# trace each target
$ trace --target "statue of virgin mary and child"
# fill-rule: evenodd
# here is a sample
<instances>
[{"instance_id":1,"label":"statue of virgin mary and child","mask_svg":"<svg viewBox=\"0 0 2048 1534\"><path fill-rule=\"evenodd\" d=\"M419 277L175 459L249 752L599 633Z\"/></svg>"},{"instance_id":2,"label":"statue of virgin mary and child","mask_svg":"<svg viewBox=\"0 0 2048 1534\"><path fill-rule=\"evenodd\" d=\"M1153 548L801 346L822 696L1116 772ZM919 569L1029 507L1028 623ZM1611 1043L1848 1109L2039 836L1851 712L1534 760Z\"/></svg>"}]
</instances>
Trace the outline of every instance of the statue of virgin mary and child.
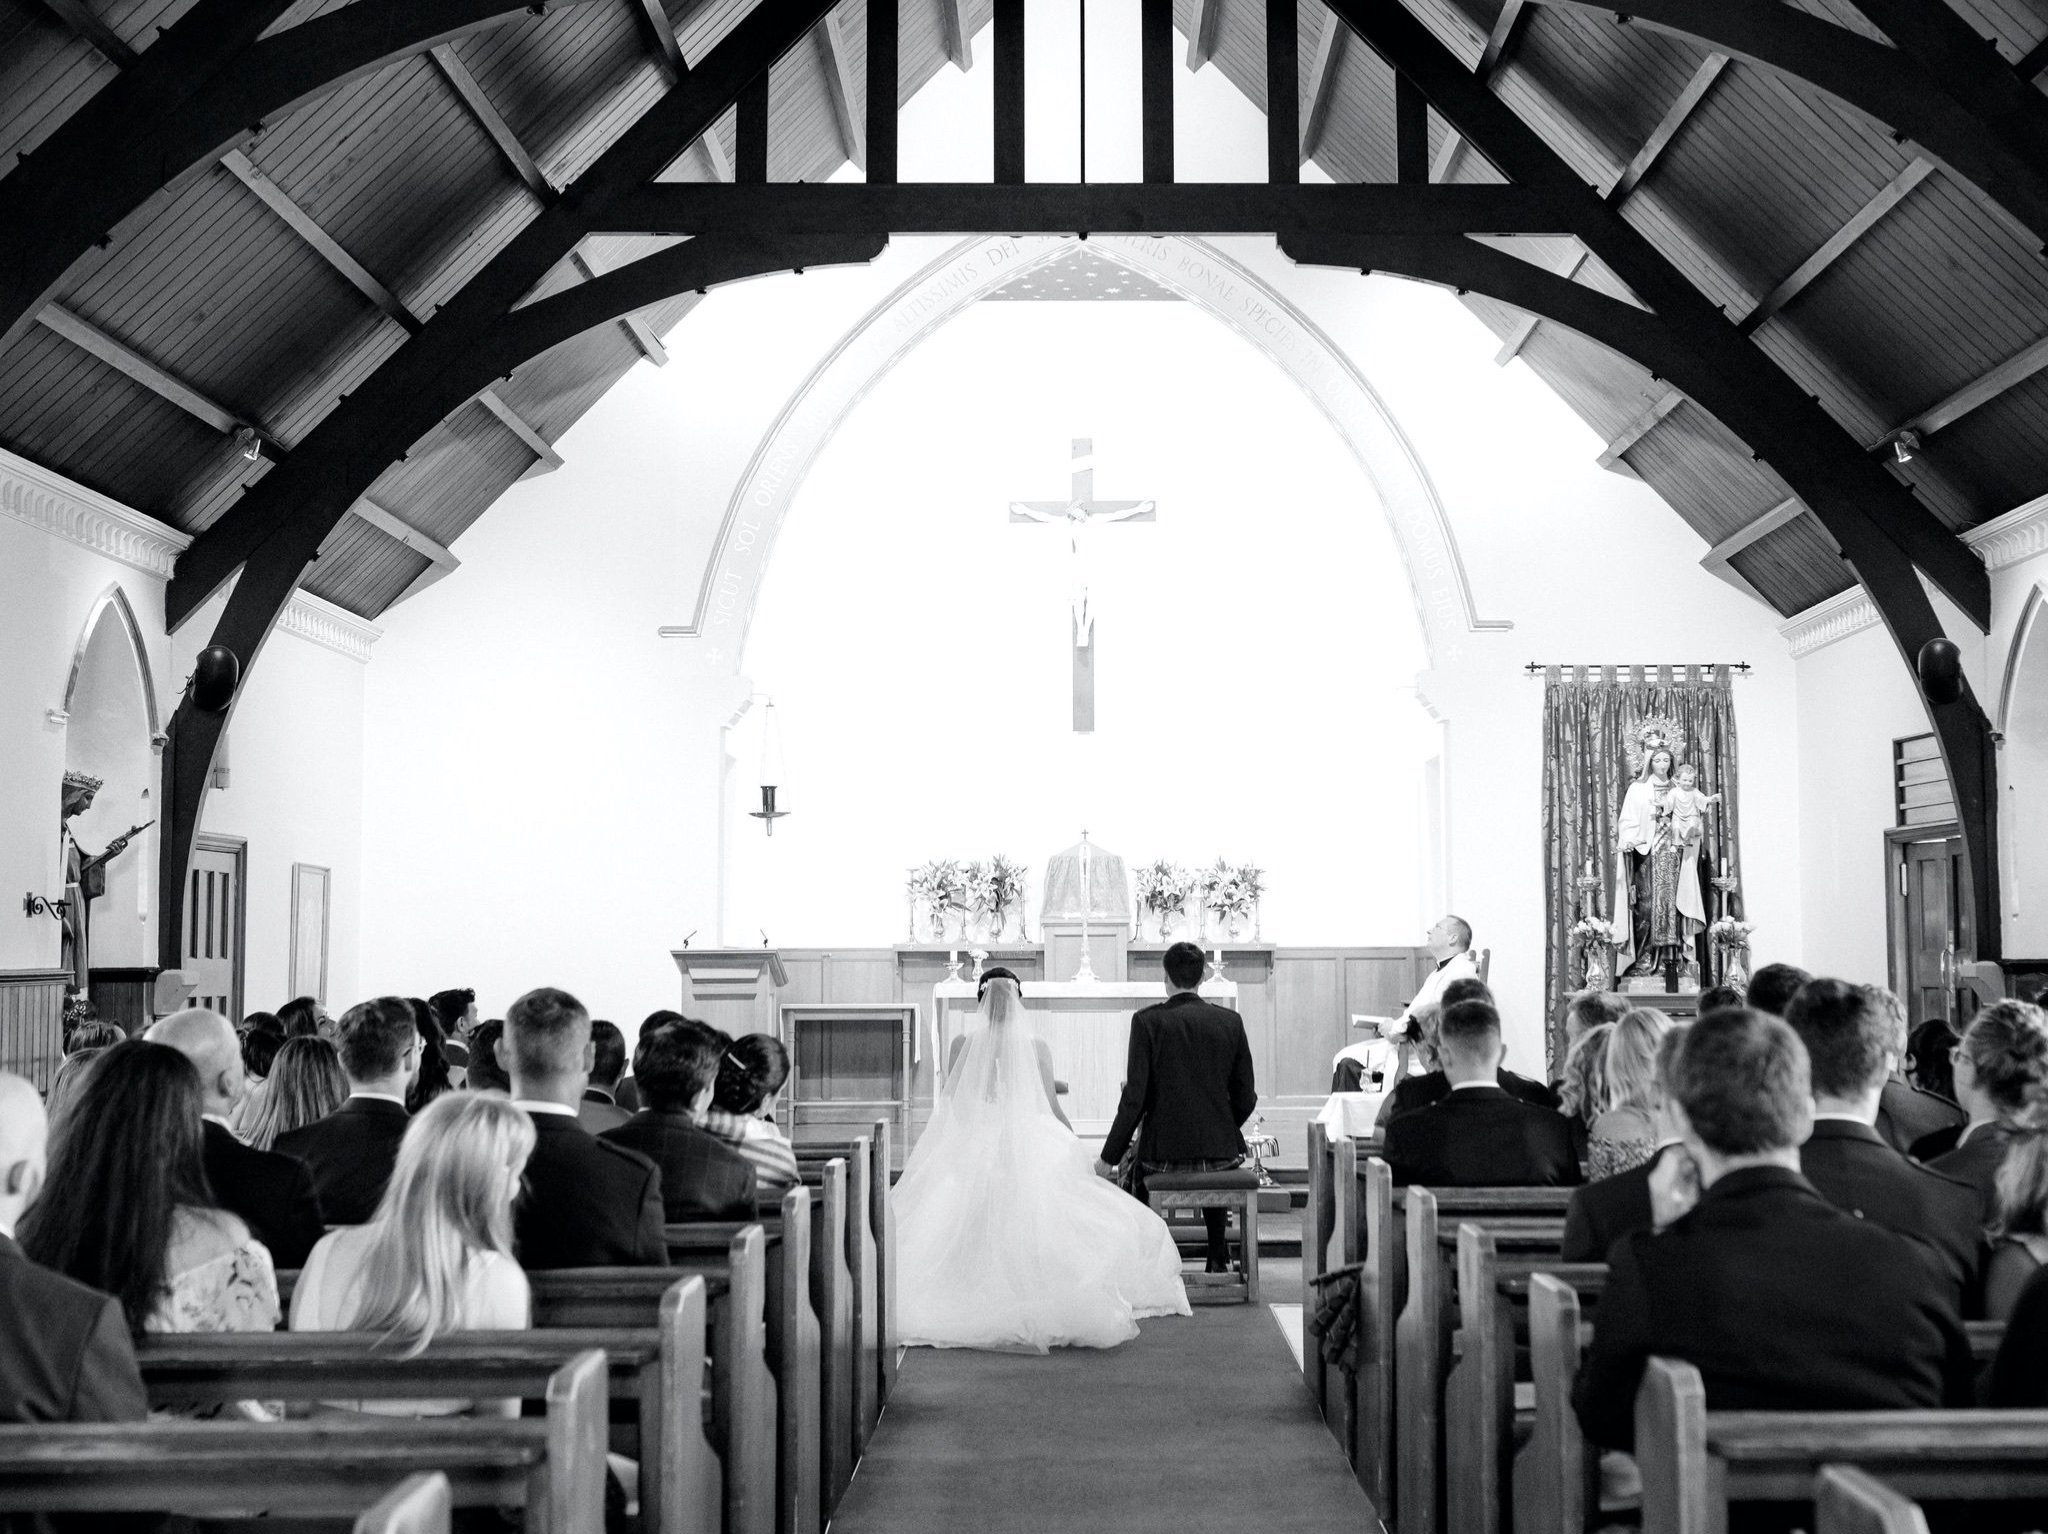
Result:
<instances>
[{"instance_id":1,"label":"statue of virgin mary and child","mask_svg":"<svg viewBox=\"0 0 2048 1534\"><path fill-rule=\"evenodd\" d=\"M1696 767L1678 761L1669 731L1645 725L1637 736L1641 749L1634 778L1627 787L1617 822L1617 885L1613 906L1617 919L1616 976L1659 974L1673 968L1684 984L1699 985L1698 938L1708 923L1699 870L1706 812L1720 797L1699 792Z\"/></svg>"}]
</instances>

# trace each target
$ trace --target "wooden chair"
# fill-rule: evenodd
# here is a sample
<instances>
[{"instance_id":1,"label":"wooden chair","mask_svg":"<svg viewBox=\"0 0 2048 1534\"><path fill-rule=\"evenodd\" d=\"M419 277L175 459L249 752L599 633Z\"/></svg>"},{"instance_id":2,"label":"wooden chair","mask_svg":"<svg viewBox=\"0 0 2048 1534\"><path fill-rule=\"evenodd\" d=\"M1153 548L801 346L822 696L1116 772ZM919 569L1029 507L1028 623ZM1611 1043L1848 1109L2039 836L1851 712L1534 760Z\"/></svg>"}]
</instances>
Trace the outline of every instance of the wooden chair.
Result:
<instances>
[{"instance_id":1,"label":"wooden chair","mask_svg":"<svg viewBox=\"0 0 2048 1534\"><path fill-rule=\"evenodd\" d=\"M1823 1467L1815 1481L1816 1534L1929 1534L1926 1520L1918 1505L1866 1472L1853 1466L1833 1465Z\"/></svg>"},{"instance_id":2,"label":"wooden chair","mask_svg":"<svg viewBox=\"0 0 2048 1534\"><path fill-rule=\"evenodd\" d=\"M1235 1212L1239 1253L1234 1273L1184 1275L1191 1303L1257 1303L1259 1299L1258 1206L1260 1181L1258 1173L1244 1169L1205 1172L1149 1174L1145 1180L1149 1205L1164 1217L1171 1211L1221 1209Z\"/></svg>"},{"instance_id":3,"label":"wooden chair","mask_svg":"<svg viewBox=\"0 0 2048 1534\"><path fill-rule=\"evenodd\" d=\"M525 1526L536 1534L604 1534L606 1361L600 1352L584 1351L549 1378L544 1418L339 1418L277 1423L169 1421L137 1423L0 1426L0 1512L159 1512L193 1516L356 1518L405 1477L435 1471L445 1474L454 1502L464 1507L524 1506Z\"/></svg>"},{"instance_id":4,"label":"wooden chair","mask_svg":"<svg viewBox=\"0 0 2048 1534\"><path fill-rule=\"evenodd\" d=\"M353 1526L353 1534L448 1534L451 1518L451 1491L447 1476L440 1472L412 1475L400 1483L357 1518Z\"/></svg>"}]
</instances>

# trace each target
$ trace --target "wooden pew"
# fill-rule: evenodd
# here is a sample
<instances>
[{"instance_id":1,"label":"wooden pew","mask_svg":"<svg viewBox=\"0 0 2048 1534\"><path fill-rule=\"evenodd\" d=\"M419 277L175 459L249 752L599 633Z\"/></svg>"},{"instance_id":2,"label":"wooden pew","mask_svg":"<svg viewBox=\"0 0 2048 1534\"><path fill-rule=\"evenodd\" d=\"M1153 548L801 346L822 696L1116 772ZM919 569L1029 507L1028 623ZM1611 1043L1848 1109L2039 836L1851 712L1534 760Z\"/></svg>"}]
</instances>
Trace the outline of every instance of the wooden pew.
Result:
<instances>
[{"instance_id":1,"label":"wooden pew","mask_svg":"<svg viewBox=\"0 0 2048 1534\"><path fill-rule=\"evenodd\" d=\"M352 1534L448 1534L451 1515L450 1483L444 1473L410 1475L358 1517L353 1525Z\"/></svg>"},{"instance_id":2,"label":"wooden pew","mask_svg":"<svg viewBox=\"0 0 2048 1534\"><path fill-rule=\"evenodd\" d=\"M712 1441L722 1468L724 1534L775 1534L777 1513L778 1390L768 1364L766 1238L759 1226L748 1225L730 1240L724 1263L708 1260L680 1268L601 1268L531 1272L536 1327L644 1327L655 1323L664 1296L680 1279L696 1275L704 1280L709 1309Z\"/></svg>"},{"instance_id":3,"label":"wooden pew","mask_svg":"<svg viewBox=\"0 0 2048 1534\"><path fill-rule=\"evenodd\" d=\"M889 1211L889 1189L887 1120L881 1120L874 1133L848 1141L798 1147L799 1170L808 1162L814 1167L833 1157L843 1157L848 1165L850 1210L866 1209L868 1219L849 1221L847 1250L860 1355L854 1381L855 1458L864 1455L896 1368L893 1316L893 1278L888 1267L893 1259L892 1217Z\"/></svg>"},{"instance_id":4,"label":"wooden pew","mask_svg":"<svg viewBox=\"0 0 2048 1534\"><path fill-rule=\"evenodd\" d=\"M426 1471L444 1474L456 1506L524 1505L526 1528L534 1534L604 1534L606 1368L603 1353L586 1350L550 1376L544 1418L356 1418L274 1423L168 1421L139 1423L0 1426L0 1512L165 1512L189 1515L354 1517L386 1495L396 1480Z\"/></svg>"},{"instance_id":5,"label":"wooden pew","mask_svg":"<svg viewBox=\"0 0 2048 1534\"><path fill-rule=\"evenodd\" d=\"M1441 1228L1437 1194L1417 1185L1400 1192L1406 1218L1407 1295L1396 1324L1395 1390L1397 1407L1395 1468L1399 1534L1438 1534L1442 1521L1445 1387L1450 1361L1455 1274L1456 1233ZM1555 1253L1562 1241L1563 1218L1528 1211L1547 1207L1544 1200L1531 1195L1554 1195L1569 1189L1445 1189L1445 1202L1456 1206L1467 1220L1486 1222L1500 1242L1518 1250Z\"/></svg>"},{"instance_id":6,"label":"wooden pew","mask_svg":"<svg viewBox=\"0 0 2048 1534\"><path fill-rule=\"evenodd\" d=\"M677 1279L662 1297L657 1327L457 1333L439 1338L410 1357L389 1348L379 1334L342 1332L147 1334L137 1343L137 1358L152 1405L209 1404L247 1399L305 1403L373 1399L544 1397L553 1374L587 1351L601 1351L607 1361L610 1397L637 1402L643 1527L659 1534L718 1534L720 1469L704 1432L706 1293L701 1278Z\"/></svg>"},{"instance_id":7,"label":"wooden pew","mask_svg":"<svg viewBox=\"0 0 2048 1534\"><path fill-rule=\"evenodd\" d=\"M1816 1516L1815 1534L1928 1534L1927 1522L1918 1505L1866 1472L1853 1466L1833 1465L1823 1467L1815 1480L1814 1497Z\"/></svg>"},{"instance_id":8,"label":"wooden pew","mask_svg":"<svg viewBox=\"0 0 2048 1534\"><path fill-rule=\"evenodd\" d=\"M1334 1149L1325 1125L1312 1120L1307 1127L1307 1198L1302 1217L1302 1254L1304 1291L1302 1364L1305 1382L1318 1413L1332 1426L1329 1399L1330 1374L1320 1352L1321 1332L1315 1321L1317 1292L1312 1281L1321 1274L1344 1265L1331 1249L1335 1218L1335 1202L1332 1195ZM1339 1442L1347 1441L1340 1431Z\"/></svg>"}]
</instances>

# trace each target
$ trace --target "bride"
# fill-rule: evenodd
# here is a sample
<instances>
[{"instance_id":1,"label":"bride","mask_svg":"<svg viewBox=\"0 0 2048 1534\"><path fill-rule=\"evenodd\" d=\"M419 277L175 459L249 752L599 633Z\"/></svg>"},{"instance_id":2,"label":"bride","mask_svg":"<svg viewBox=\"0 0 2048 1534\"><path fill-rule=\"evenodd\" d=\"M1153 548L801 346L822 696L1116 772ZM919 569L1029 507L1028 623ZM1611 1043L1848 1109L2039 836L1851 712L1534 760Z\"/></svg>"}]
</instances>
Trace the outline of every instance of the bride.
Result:
<instances>
[{"instance_id":1,"label":"bride","mask_svg":"<svg viewBox=\"0 0 2048 1534\"><path fill-rule=\"evenodd\" d=\"M949 1058L932 1119L913 1151L893 1195L898 1230L898 1330L903 1343L1043 1353L1055 1346L1113 1347L1138 1335L1137 1316L1189 1315L1177 1248L1164 1222L1147 1207L1093 1173L1093 1153L1078 1140L1057 1106L1049 1050L1029 1029L1015 975L993 968L981 977L979 1016Z\"/></svg>"}]
</instances>

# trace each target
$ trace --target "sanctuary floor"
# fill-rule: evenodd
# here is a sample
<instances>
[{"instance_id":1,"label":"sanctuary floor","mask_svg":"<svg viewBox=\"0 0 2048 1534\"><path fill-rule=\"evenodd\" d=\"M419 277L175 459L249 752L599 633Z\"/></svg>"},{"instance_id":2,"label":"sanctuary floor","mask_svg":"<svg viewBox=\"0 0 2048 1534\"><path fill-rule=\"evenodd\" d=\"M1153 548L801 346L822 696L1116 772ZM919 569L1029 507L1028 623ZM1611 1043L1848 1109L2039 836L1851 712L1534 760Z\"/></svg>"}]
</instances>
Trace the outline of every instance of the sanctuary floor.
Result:
<instances>
[{"instance_id":1,"label":"sanctuary floor","mask_svg":"<svg viewBox=\"0 0 2048 1534\"><path fill-rule=\"evenodd\" d=\"M1312 1409L1290 1347L1273 1313L1263 1305L1202 1307L1191 1317L1144 1321L1139 1339L1110 1351L1062 1350L1043 1358L920 1348L908 1351L882 1422L832 1524L833 1534L984 1534L1098 1528L1125 1534L1236 1534L1253 1527L1265 1534L1327 1534L1373 1527L1370 1510L1333 1439Z\"/></svg>"}]
</instances>

